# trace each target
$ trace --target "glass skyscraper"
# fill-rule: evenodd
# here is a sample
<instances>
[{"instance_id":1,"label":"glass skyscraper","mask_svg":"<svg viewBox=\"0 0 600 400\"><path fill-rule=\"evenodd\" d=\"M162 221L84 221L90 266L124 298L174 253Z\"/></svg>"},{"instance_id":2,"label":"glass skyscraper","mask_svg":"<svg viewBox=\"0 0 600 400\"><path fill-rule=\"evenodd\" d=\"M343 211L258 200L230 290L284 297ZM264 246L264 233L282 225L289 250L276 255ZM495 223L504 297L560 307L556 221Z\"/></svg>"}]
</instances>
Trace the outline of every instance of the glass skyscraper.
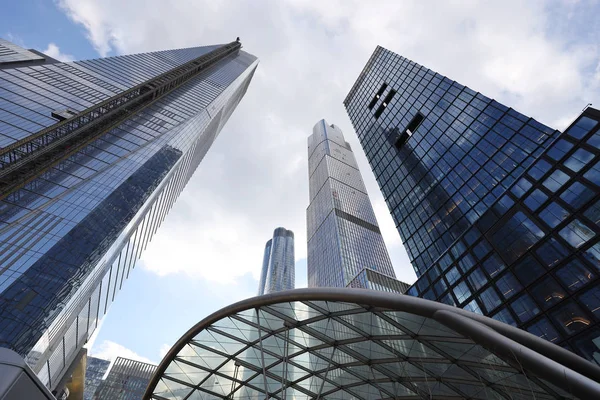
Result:
<instances>
[{"instance_id":1,"label":"glass skyscraper","mask_svg":"<svg viewBox=\"0 0 600 400\"><path fill-rule=\"evenodd\" d=\"M258 63L255 57L241 50L241 43L235 41L227 44L62 63L0 41L0 346L11 348L23 356L45 384L54 389L79 351L94 331L151 238L246 91Z\"/></svg>"},{"instance_id":2,"label":"glass skyscraper","mask_svg":"<svg viewBox=\"0 0 600 400\"><path fill-rule=\"evenodd\" d=\"M377 48L345 100L345 106L406 247L416 273L419 277L434 260L486 211L493 202L540 153L558 132L485 96L381 47Z\"/></svg>"},{"instance_id":3,"label":"glass skyscraper","mask_svg":"<svg viewBox=\"0 0 600 400\"><path fill-rule=\"evenodd\" d=\"M294 240L294 234L291 230L287 230L282 227L274 229L273 238L266 242L259 284L258 295L261 295L284 290L295 289L295 263Z\"/></svg>"},{"instance_id":4,"label":"glass skyscraper","mask_svg":"<svg viewBox=\"0 0 600 400\"><path fill-rule=\"evenodd\" d=\"M407 293L461 307L519 327L600 364L600 283L597 276L600 271L599 216L600 168L599 111L589 108L562 134L445 77L382 48L378 47L344 102L419 277Z\"/></svg>"},{"instance_id":5,"label":"glass skyscraper","mask_svg":"<svg viewBox=\"0 0 600 400\"><path fill-rule=\"evenodd\" d=\"M309 183L310 204L307 210L308 252L307 262L308 278L308 287L347 287L354 280L354 287L368 287L366 269L374 271L382 275L395 279L395 273L377 223L375 215L352 150L338 127L321 119L313 128L313 134L308 137ZM364 279L359 278L362 273Z\"/></svg>"}]
</instances>

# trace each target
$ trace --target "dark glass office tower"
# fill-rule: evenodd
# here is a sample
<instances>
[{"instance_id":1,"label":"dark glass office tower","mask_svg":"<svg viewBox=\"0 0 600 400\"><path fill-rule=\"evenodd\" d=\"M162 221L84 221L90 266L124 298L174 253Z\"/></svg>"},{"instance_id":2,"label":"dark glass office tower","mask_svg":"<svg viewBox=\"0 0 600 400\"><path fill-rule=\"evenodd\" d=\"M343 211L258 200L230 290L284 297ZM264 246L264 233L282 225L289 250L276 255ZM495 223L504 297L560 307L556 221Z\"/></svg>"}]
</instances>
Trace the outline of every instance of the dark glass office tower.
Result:
<instances>
[{"instance_id":1,"label":"dark glass office tower","mask_svg":"<svg viewBox=\"0 0 600 400\"><path fill-rule=\"evenodd\" d=\"M366 281L371 275L366 275L365 268L394 279L395 273L377 223L375 215L353 153L341 130L335 125L328 125L325 120L320 120L313 128L313 133L308 139L310 205L307 210L308 252L307 262L308 280L308 287L347 287L354 280L354 287L368 288ZM361 275L365 279L355 279Z\"/></svg>"},{"instance_id":2,"label":"dark glass office tower","mask_svg":"<svg viewBox=\"0 0 600 400\"><path fill-rule=\"evenodd\" d=\"M381 47L377 48L345 100L344 104L380 186L418 276L485 212L493 202L532 162L558 132L485 96Z\"/></svg>"},{"instance_id":3,"label":"dark glass office tower","mask_svg":"<svg viewBox=\"0 0 600 400\"><path fill-rule=\"evenodd\" d=\"M66 63L62 63L1 43L0 56L0 346L9 347L23 356L45 384L54 389L80 349L94 331L151 238L246 91L258 62L255 57L241 50L238 41L227 44L156 52ZM3 55L12 51L10 60Z\"/></svg>"},{"instance_id":4,"label":"dark glass office tower","mask_svg":"<svg viewBox=\"0 0 600 400\"><path fill-rule=\"evenodd\" d=\"M258 295L266 294L284 290L295 289L295 263L294 240L294 233L290 230L280 227L274 230L273 238L268 241L265 246L262 269L260 278Z\"/></svg>"},{"instance_id":5,"label":"dark glass office tower","mask_svg":"<svg viewBox=\"0 0 600 400\"><path fill-rule=\"evenodd\" d=\"M444 253L410 289L408 293L462 307L519 327L577 353L590 360L600 364L600 193L600 111L588 108L489 209L483 216Z\"/></svg>"},{"instance_id":6,"label":"dark glass office tower","mask_svg":"<svg viewBox=\"0 0 600 400\"><path fill-rule=\"evenodd\" d=\"M403 201L405 197L418 198L410 190L420 194L419 200L430 208L434 203L427 199L442 196L452 201L457 210L471 198L476 211L481 198L483 203L475 218L472 209L463 208L457 215L461 218L466 215L467 225L457 230L458 223L446 229L453 235L435 230L428 232L453 238L448 245L429 256L434 260L426 266L414 263L420 277L407 293L461 307L519 327L577 353L600 364L600 242L600 156L599 111L589 108L562 134L550 130L508 108L496 119L488 120L494 110L504 108L492 100L482 105L484 97L477 93L469 98L470 90L379 47L346 100L347 107L408 249L422 258L427 250L421 239L408 242L405 235L413 229L418 233L432 216L444 222L439 213L423 212L416 221L404 208L421 209ZM479 179L504 157L500 153L511 154L514 169L487 192L482 188L474 197L466 188L475 177L483 184L494 181ZM377 96L357 96L370 79L383 79L388 87ZM432 176L436 165L431 163L431 154L439 154L439 142L448 142L449 147L437 161L445 165L440 175ZM459 149L471 138L477 127L483 131L481 136L468 153ZM536 129L550 134L534 148L528 136ZM482 148L497 142L504 143L496 152L482 152ZM516 129L512 137L504 142L497 134L508 131L509 127ZM423 142L430 143L427 154L417 151ZM446 87L446 94L433 98L441 85ZM446 96L454 87L457 97ZM529 154L519 161L514 154ZM405 182L421 182L414 186L405 186ZM432 91L428 85L435 81L437 87ZM448 140L448 131L458 137ZM461 187L448 191L468 178ZM414 115L423 117L414 124ZM451 111L457 115L455 120L450 119ZM460 180L453 173L460 169ZM486 120L487 131L480 126Z\"/></svg>"},{"instance_id":7,"label":"dark glass office tower","mask_svg":"<svg viewBox=\"0 0 600 400\"><path fill-rule=\"evenodd\" d=\"M117 357L112 366L107 376L98 387L93 397L94 400L111 400L115 399L124 400L137 400L141 399L148 384L157 367L154 365L121 357Z\"/></svg>"}]
</instances>

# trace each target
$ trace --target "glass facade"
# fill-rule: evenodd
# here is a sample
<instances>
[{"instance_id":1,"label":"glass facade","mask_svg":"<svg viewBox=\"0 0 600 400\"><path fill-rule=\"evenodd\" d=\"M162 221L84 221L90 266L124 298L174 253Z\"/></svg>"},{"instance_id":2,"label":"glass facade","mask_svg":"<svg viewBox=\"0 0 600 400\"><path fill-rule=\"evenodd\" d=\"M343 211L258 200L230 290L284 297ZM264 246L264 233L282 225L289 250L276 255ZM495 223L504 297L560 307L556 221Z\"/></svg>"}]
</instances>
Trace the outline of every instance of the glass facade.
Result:
<instances>
[{"instance_id":1,"label":"glass facade","mask_svg":"<svg viewBox=\"0 0 600 400\"><path fill-rule=\"evenodd\" d=\"M20 62L25 62L36 61L41 62L45 61L45 58L29 50L24 49L4 39L0 38L0 68L5 64L10 64Z\"/></svg>"},{"instance_id":2,"label":"glass facade","mask_svg":"<svg viewBox=\"0 0 600 400\"><path fill-rule=\"evenodd\" d=\"M259 284L258 295L264 294L265 290L266 280L268 272L270 257L271 255L272 239L269 239L265 245L265 248L263 258L263 262L261 270L261 274L259 280Z\"/></svg>"},{"instance_id":3,"label":"glass facade","mask_svg":"<svg viewBox=\"0 0 600 400\"><path fill-rule=\"evenodd\" d=\"M107 371L110 365L110 361L92 357L87 357L86 365L85 378L84 391L83 400L93 400L93 397L97 389L102 382L102 379Z\"/></svg>"},{"instance_id":4,"label":"glass facade","mask_svg":"<svg viewBox=\"0 0 600 400\"><path fill-rule=\"evenodd\" d=\"M82 115L97 105L160 76L168 89L139 112L128 114L126 118L43 169L17 189L0 197L0 346L11 348L23 356L44 383L53 389L78 352L94 331L153 235L247 89L258 62L254 56L239 50L213 60L207 67L189 75L174 88L167 80L183 65L193 64L217 52L223 46L207 46L64 63L57 63L0 69L0 154L60 125L65 114ZM3 164L0 173L9 168Z\"/></svg>"},{"instance_id":5,"label":"glass facade","mask_svg":"<svg viewBox=\"0 0 600 400\"><path fill-rule=\"evenodd\" d=\"M295 289L295 265L294 236L293 231L280 227L275 229L273 234L273 238L266 243L265 248L260 280L258 295L261 295L284 290Z\"/></svg>"},{"instance_id":6,"label":"glass facade","mask_svg":"<svg viewBox=\"0 0 600 400\"><path fill-rule=\"evenodd\" d=\"M308 287L345 287L365 268L372 269L380 274L395 278L395 273L377 223L374 212L354 156L349 144L345 141L341 130L336 125L328 125L325 120L321 120L313 127L313 133L308 139L310 204L307 210L308 252L307 262L308 278Z\"/></svg>"},{"instance_id":7,"label":"glass facade","mask_svg":"<svg viewBox=\"0 0 600 400\"><path fill-rule=\"evenodd\" d=\"M402 238L416 273L419 277L453 242L469 228L533 161L559 132L554 130L489 98L422 66L378 46L345 100L344 104Z\"/></svg>"},{"instance_id":8,"label":"glass facade","mask_svg":"<svg viewBox=\"0 0 600 400\"><path fill-rule=\"evenodd\" d=\"M598 202L600 190L600 136L598 132L600 112L590 107L561 135L505 107L504 114L489 124L480 140L495 140L496 134L517 120L512 138L503 145L512 147L513 167L499 183L479 192L477 202L472 203L474 209L464 208L458 215L466 217L466 223L433 252L419 240L410 240L411 225L416 233L427 228L428 221L440 214L426 212L418 225L413 212L421 207L419 202L408 204L394 200L413 196L401 182L395 187L388 182L398 179L402 182L427 177L418 166L432 161L427 156L452 132L458 136L445 154L457 161L453 165L441 157L426 170L433 171L440 161L444 171L420 200L428 205L431 193L449 193L438 189L446 182L461 182L491 171L499 152L479 151L482 169L465 167L469 152L459 157L457 143L468 141L474 128L489 117L488 108L503 108L490 99L482 109L474 111L482 98L480 94L464 97L470 90L379 47L345 102L350 114L354 111L353 121L387 200L420 278L406 293L460 307L518 327L572 351L593 362L600 363L600 331L598 309L600 258L600 206ZM399 101L390 100L378 119L368 116L370 98L364 88L371 75L387 79L389 72L370 72L373 68L421 79L416 83L412 80L398 85ZM448 91L460 87L453 101L448 103L445 94L434 103L419 101L422 95L429 99L437 93L421 83L423 79L432 83L437 76L438 86L445 84ZM407 129L412 133L403 140L386 142L375 134L385 135L386 129L375 127L390 115L392 129ZM458 100L466 103L455 120L448 125L444 118ZM468 192L459 188L450 198L458 210L466 202ZM479 114L458 130L453 128L467 111ZM414 111L426 117L415 130L408 129ZM419 140L432 143L428 153L420 157L417 151ZM412 152L419 161L407 175L405 166ZM437 121L427 125L428 118L436 119L435 109L448 106ZM533 128L550 136L533 142L530 134L540 138ZM519 161L513 154L528 154ZM415 186L416 193L422 193L422 186ZM488 177L481 183L494 184ZM452 171L461 170L460 179ZM417 260L430 260L429 264Z\"/></svg>"},{"instance_id":9,"label":"glass facade","mask_svg":"<svg viewBox=\"0 0 600 400\"><path fill-rule=\"evenodd\" d=\"M487 212L428 269L408 291L409 294L440 301L461 307L473 307L480 313L521 328L579 354L589 360L600 364L600 284L598 278L600 271L600 166L600 112L589 107L524 173L490 208Z\"/></svg>"},{"instance_id":10,"label":"glass facade","mask_svg":"<svg viewBox=\"0 0 600 400\"><path fill-rule=\"evenodd\" d=\"M310 288L278 293L268 298L261 296L234 304L209 316L186 333L163 359L148 386L144 399L334 399L338 400L397 399L595 399L600 397L599 368L578 357L566 366L559 358L571 354L523 331L456 308L418 298L374 291L343 288Z\"/></svg>"},{"instance_id":11,"label":"glass facade","mask_svg":"<svg viewBox=\"0 0 600 400\"><path fill-rule=\"evenodd\" d=\"M97 389L92 400L137 400L141 399L150 380L156 369L155 365L120 357L116 358L107 376Z\"/></svg>"}]
</instances>

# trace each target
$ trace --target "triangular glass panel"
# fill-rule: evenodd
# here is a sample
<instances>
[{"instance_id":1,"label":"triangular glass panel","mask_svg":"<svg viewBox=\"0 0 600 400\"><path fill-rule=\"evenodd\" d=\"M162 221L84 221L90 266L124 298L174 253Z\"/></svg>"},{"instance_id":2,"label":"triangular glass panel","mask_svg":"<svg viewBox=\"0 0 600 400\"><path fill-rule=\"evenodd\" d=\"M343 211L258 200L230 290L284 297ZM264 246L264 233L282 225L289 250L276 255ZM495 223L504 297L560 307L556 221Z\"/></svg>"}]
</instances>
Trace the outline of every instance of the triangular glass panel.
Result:
<instances>
[{"instance_id":1,"label":"triangular glass panel","mask_svg":"<svg viewBox=\"0 0 600 400\"><path fill-rule=\"evenodd\" d=\"M246 344L223 335L209 328L208 330L213 341L208 341L202 342L202 344L215 348L227 354L231 355L236 353L246 347Z\"/></svg>"},{"instance_id":2,"label":"triangular glass panel","mask_svg":"<svg viewBox=\"0 0 600 400\"><path fill-rule=\"evenodd\" d=\"M383 314L391 319L404 330L410 333L416 334L420 329L425 319L425 318L420 316L403 312L395 311L383 311L382 314Z\"/></svg>"},{"instance_id":3,"label":"triangular glass panel","mask_svg":"<svg viewBox=\"0 0 600 400\"><path fill-rule=\"evenodd\" d=\"M355 375L360 377L364 380L379 379L386 379L389 377L376 369L367 365L357 365L355 366L348 366L344 367L347 371L351 371Z\"/></svg>"},{"instance_id":4,"label":"triangular glass panel","mask_svg":"<svg viewBox=\"0 0 600 400\"><path fill-rule=\"evenodd\" d=\"M346 368L337 368L329 371L327 375L327 379L331 380L340 386L345 386L355 384L363 381L363 379L350 373Z\"/></svg>"},{"instance_id":5,"label":"triangular glass panel","mask_svg":"<svg viewBox=\"0 0 600 400\"><path fill-rule=\"evenodd\" d=\"M395 398L406 396L415 396L416 394L405 386L399 383L395 382L381 382L377 384L384 390L388 392L393 394Z\"/></svg>"},{"instance_id":6,"label":"triangular glass panel","mask_svg":"<svg viewBox=\"0 0 600 400\"><path fill-rule=\"evenodd\" d=\"M207 349L201 348L191 343L187 345L194 349L196 354L199 358L201 362L199 365L203 366L212 370L220 366L226 359L225 357L218 354L214 353Z\"/></svg>"},{"instance_id":7,"label":"triangular glass panel","mask_svg":"<svg viewBox=\"0 0 600 400\"><path fill-rule=\"evenodd\" d=\"M424 344L416 340L410 339L401 339L397 340L382 340L383 343L391 348L395 351L403 356L410 358L444 358L440 354Z\"/></svg>"},{"instance_id":8,"label":"triangular glass panel","mask_svg":"<svg viewBox=\"0 0 600 400\"><path fill-rule=\"evenodd\" d=\"M542 392L546 392L542 389L534 382L526 376L521 373L516 373L511 375L507 374L505 378L500 380L496 380L497 384L507 387L516 388L521 388L530 391L544 393Z\"/></svg>"},{"instance_id":9,"label":"triangular glass panel","mask_svg":"<svg viewBox=\"0 0 600 400\"><path fill-rule=\"evenodd\" d=\"M362 335L367 336L372 336L376 334L378 330L376 324L378 320L374 314L370 312L366 312L358 314L345 315L338 317L355 328L360 331Z\"/></svg>"},{"instance_id":10,"label":"triangular glass panel","mask_svg":"<svg viewBox=\"0 0 600 400\"><path fill-rule=\"evenodd\" d=\"M369 359L375 360L393 358L398 358L395 354L376 343L372 341L368 340L360 342L352 343L343 346L353 351L358 353L362 356Z\"/></svg>"},{"instance_id":11,"label":"triangular glass panel","mask_svg":"<svg viewBox=\"0 0 600 400\"><path fill-rule=\"evenodd\" d=\"M268 310L268 309L272 309L277 313L281 314L292 319L298 322L298 318L296 314L295 305L297 303L292 303L286 302L288 303L282 303L270 305L268 307L264 307Z\"/></svg>"},{"instance_id":12,"label":"triangular glass panel","mask_svg":"<svg viewBox=\"0 0 600 400\"><path fill-rule=\"evenodd\" d=\"M400 327L395 326L386 320L382 318L375 314L372 314L377 317L376 322L374 321L376 328L374 336L383 335L381 336L391 335L395 336L402 335L407 335L407 333L403 331Z\"/></svg>"},{"instance_id":13,"label":"triangular glass panel","mask_svg":"<svg viewBox=\"0 0 600 400\"><path fill-rule=\"evenodd\" d=\"M164 383L162 377L156 385L152 393L155 394L168 398L168 396L172 395L172 394L170 390Z\"/></svg>"},{"instance_id":14,"label":"triangular glass panel","mask_svg":"<svg viewBox=\"0 0 600 400\"><path fill-rule=\"evenodd\" d=\"M263 330L263 336L265 331L269 331L276 330L283 328L284 324L283 320L279 318L268 313L261 309L259 309L259 315L257 319L257 323L260 322L261 329Z\"/></svg>"},{"instance_id":15,"label":"triangular glass panel","mask_svg":"<svg viewBox=\"0 0 600 400\"><path fill-rule=\"evenodd\" d=\"M334 396L328 396L328 398L339 400L356 400L357 397L356 394L350 392L345 390L338 390L332 395Z\"/></svg>"},{"instance_id":16,"label":"triangular glass panel","mask_svg":"<svg viewBox=\"0 0 600 400\"><path fill-rule=\"evenodd\" d=\"M295 308L296 315L297 315L299 320L302 321L309 319L320 317L323 317L323 313L311 307L310 303L306 303L302 302L303 303L296 303Z\"/></svg>"},{"instance_id":17,"label":"triangular glass panel","mask_svg":"<svg viewBox=\"0 0 600 400\"><path fill-rule=\"evenodd\" d=\"M348 390L350 390L358 395L363 398L368 399L377 399L381 398L385 396L378 388L371 384L365 384L358 386L354 386Z\"/></svg>"},{"instance_id":18,"label":"triangular glass panel","mask_svg":"<svg viewBox=\"0 0 600 400\"><path fill-rule=\"evenodd\" d=\"M209 328L209 330L213 328L223 332L232 336L239 339L228 339L230 340L234 340L238 342L246 342L250 341L252 336L258 337L258 333L254 335L252 334L258 330L256 328L241 321L236 320L232 318L227 318L228 323L218 324L216 323Z\"/></svg>"},{"instance_id":19,"label":"triangular glass panel","mask_svg":"<svg viewBox=\"0 0 600 400\"><path fill-rule=\"evenodd\" d=\"M329 301L323 302L313 302L318 306L323 308L329 312L333 313L337 313L343 311L350 311L360 309L364 310L365 309L354 303L335 302Z\"/></svg>"},{"instance_id":20,"label":"triangular glass panel","mask_svg":"<svg viewBox=\"0 0 600 400\"><path fill-rule=\"evenodd\" d=\"M194 350L191 345L187 344L180 350L176 357L183 359L197 365L203 366L203 367L207 368L206 363L202 361L202 357Z\"/></svg>"},{"instance_id":21,"label":"triangular glass panel","mask_svg":"<svg viewBox=\"0 0 600 400\"><path fill-rule=\"evenodd\" d=\"M172 381L166 378L161 378L161 380L166 387L167 387L171 394L168 398L176 400L183 399L190 393L193 389L187 386L177 382Z\"/></svg>"},{"instance_id":22,"label":"triangular glass panel","mask_svg":"<svg viewBox=\"0 0 600 400\"><path fill-rule=\"evenodd\" d=\"M433 363L429 362L423 362L419 364L430 372L432 376L441 378L442 380L447 379L454 379L473 380L475 377L462 368L455 364L449 363L437 362Z\"/></svg>"},{"instance_id":23,"label":"triangular glass panel","mask_svg":"<svg viewBox=\"0 0 600 400\"><path fill-rule=\"evenodd\" d=\"M456 359L464 361L474 361L478 362L482 359L477 357L476 358L470 357L468 355L475 345L470 343L449 342L445 342L440 340L430 341L429 346L439 349L442 353L446 354L450 357Z\"/></svg>"},{"instance_id":24,"label":"triangular glass panel","mask_svg":"<svg viewBox=\"0 0 600 400\"><path fill-rule=\"evenodd\" d=\"M320 339L315 337L308 333L306 333L298 329L295 329L289 332L292 334L293 332L294 339L301 345L306 347L304 348L309 348L322 345L324 342Z\"/></svg>"},{"instance_id":25,"label":"triangular glass panel","mask_svg":"<svg viewBox=\"0 0 600 400\"><path fill-rule=\"evenodd\" d=\"M426 373L413 365L407 362L397 362L395 363L387 363L382 365L381 367L384 368L392 373L397 376L400 380L408 378L415 377L421 378L426 376Z\"/></svg>"},{"instance_id":26,"label":"triangular glass panel","mask_svg":"<svg viewBox=\"0 0 600 400\"><path fill-rule=\"evenodd\" d=\"M452 385L454 387L466 396L466 397L476 399L504 399L506 398L495 390L488 387L482 383L478 384L468 384L456 382L453 382Z\"/></svg>"},{"instance_id":27,"label":"triangular glass panel","mask_svg":"<svg viewBox=\"0 0 600 400\"><path fill-rule=\"evenodd\" d=\"M413 384L426 393L433 397L453 396L457 396L457 393L444 384L433 380L426 382L413 382Z\"/></svg>"},{"instance_id":28,"label":"triangular glass panel","mask_svg":"<svg viewBox=\"0 0 600 400\"><path fill-rule=\"evenodd\" d=\"M344 340L354 338L362 337L362 335L356 332L350 328L338 322L333 319L328 319L321 321L315 322L308 325L311 328L328 337L331 341L340 340Z\"/></svg>"},{"instance_id":29,"label":"triangular glass panel","mask_svg":"<svg viewBox=\"0 0 600 400\"><path fill-rule=\"evenodd\" d=\"M174 359L169 365L165 371L164 375L169 376L182 381L189 382L193 386L198 384L206 378L210 374L207 372L178 361Z\"/></svg>"},{"instance_id":30,"label":"triangular glass panel","mask_svg":"<svg viewBox=\"0 0 600 400\"><path fill-rule=\"evenodd\" d=\"M240 312L237 313L236 316L249 321L255 321L256 312L254 308L252 309L244 310Z\"/></svg>"}]
</instances>

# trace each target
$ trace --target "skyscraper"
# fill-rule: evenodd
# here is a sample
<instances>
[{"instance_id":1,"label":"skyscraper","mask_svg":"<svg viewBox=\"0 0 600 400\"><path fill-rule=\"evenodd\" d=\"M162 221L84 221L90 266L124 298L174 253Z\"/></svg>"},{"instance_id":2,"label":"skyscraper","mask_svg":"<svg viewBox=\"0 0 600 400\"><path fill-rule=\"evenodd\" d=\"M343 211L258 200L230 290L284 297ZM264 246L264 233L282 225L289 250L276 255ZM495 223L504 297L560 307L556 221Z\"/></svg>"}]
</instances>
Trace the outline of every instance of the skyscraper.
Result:
<instances>
[{"instance_id":1,"label":"skyscraper","mask_svg":"<svg viewBox=\"0 0 600 400\"><path fill-rule=\"evenodd\" d=\"M487 97L381 47L377 48L344 101L345 106L406 247L411 261L418 276L479 217L535 158L558 132Z\"/></svg>"},{"instance_id":2,"label":"skyscraper","mask_svg":"<svg viewBox=\"0 0 600 400\"><path fill-rule=\"evenodd\" d=\"M63 63L0 41L0 346L11 348L23 356L45 384L54 389L78 352L94 331L151 238L246 91L258 63L255 57L241 50L241 43L237 41L228 44L164 51Z\"/></svg>"},{"instance_id":3,"label":"skyscraper","mask_svg":"<svg viewBox=\"0 0 600 400\"><path fill-rule=\"evenodd\" d=\"M97 389L100 385L102 383L102 379L110 366L110 361L98 358L92 357L87 357L86 364L85 376L84 393L83 400L93 400L93 397Z\"/></svg>"},{"instance_id":4,"label":"skyscraper","mask_svg":"<svg viewBox=\"0 0 600 400\"><path fill-rule=\"evenodd\" d=\"M347 287L352 281L363 282L355 279L365 268L395 279L395 274L381 234L354 155L341 130L335 125L328 125L325 120L320 120L313 128L313 133L308 139L310 205L307 210L308 251L307 266L309 287ZM354 287L366 287L359 284Z\"/></svg>"},{"instance_id":5,"label":"skyscraper","mask_svg":"<svg viewBox=\"0 0 600 400\"><path fill-rule=\"evenodd\" d=\"M447 78L402 57L378 47L344 102L419 277L407 293L461 307L519 327L600 364L600 283L598 277L600 262L598 199L600 180L598 125L600 111L589 108L562 134Z\"/></svg>"},{"instance_id":6,"label":"skyscraper","mask_svg":"<svg viewBox=\"0 0 600 400\"><path fill-rule=\"evenodd\" d=\"M114 399L125 400L137 400L141 399L148 384L152 376L156 370L156 366L151 364L125 358L117 357L105 379L101 382L93 396L93 400L110 400Z\"/></svg>"},{"instance_id":7,"label":"skyscraper","mask_svg":"<svg viewBox=\"0 0 600 400\"><path fill-rule=\"evenodd\" d=\"M258 295L261 295L284 290L295 289L295 265L294 236L293 231L280 227L274 230L273 238L268 241L265 246L262 269L260 278Z\"/></svg>"}]
</instances>

